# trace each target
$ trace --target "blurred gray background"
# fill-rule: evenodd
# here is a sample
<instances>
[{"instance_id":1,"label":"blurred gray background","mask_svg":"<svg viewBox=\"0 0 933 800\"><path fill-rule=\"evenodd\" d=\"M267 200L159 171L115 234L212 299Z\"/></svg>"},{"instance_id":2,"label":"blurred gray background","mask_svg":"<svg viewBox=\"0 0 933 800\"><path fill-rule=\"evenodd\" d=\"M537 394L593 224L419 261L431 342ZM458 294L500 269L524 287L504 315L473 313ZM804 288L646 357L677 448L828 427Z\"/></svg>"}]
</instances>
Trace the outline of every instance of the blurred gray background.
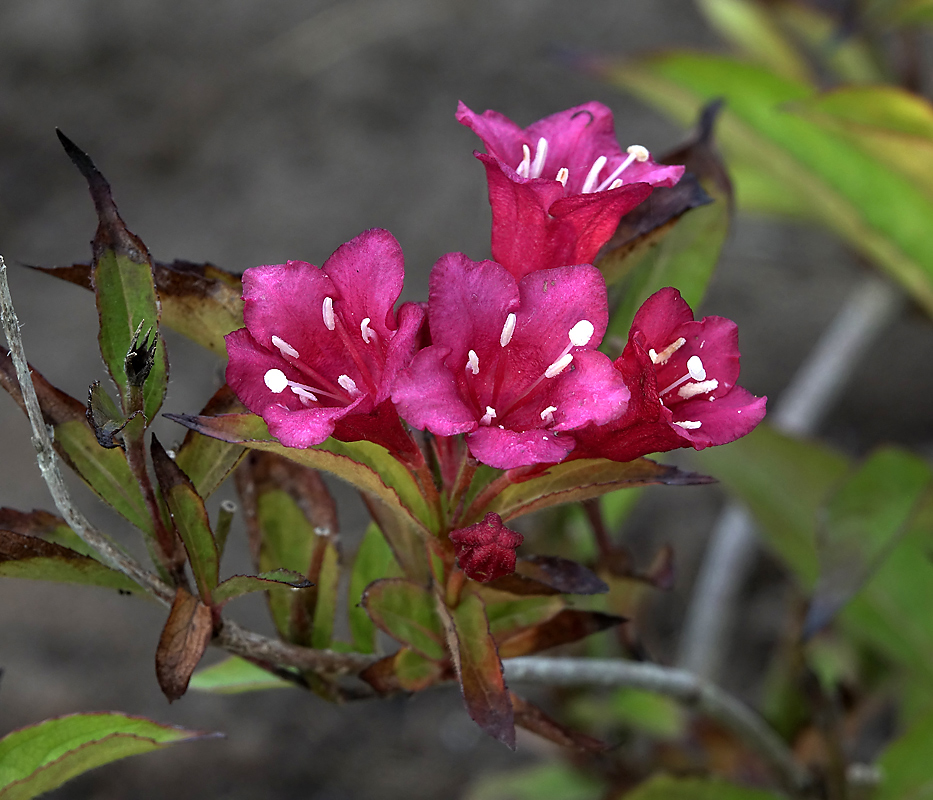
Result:
<instances>
[{"instance_id":1,"label":"blurred gray background","mask_svg":"<svg viewBox=\"0 0 933 800\"><path fill-rule=\"evenodd\" d=\"M479 140L453 118L460 98L477 111L495 107L521 124L594 98L613 107L622 146L636 142L663 153L685 134L628 97L568 69L551 55L560 47L629 57L660 48L721 46L687 0L403 0L181 2L177 0L6 0L0 6L0 251L9 263L64 264L87 259L96 222L84 182L67 160L53 132L58 126L93 158L111 183L123 217L156 258L210 261L232 270L294 258L320 264L337 246L368 227L386 227L400 240L407 258L407 299L425 298L429 266L444 252L460 249L476 259L488 256L489 216L483 168L471 155ZM0 586L0 733L53 715L109 708L227 734L227 740L188 745L106 767L57 792L62 798L411 798L456 797L479 772L530 763L552 751L525 737L515 755L482 736L467 719L455 689L443 689L413 699L335 707L293 691L226 697L190 694L169 708L154 681L153 654L165 612L159 607L100 591L2 580ZM863 270L837 242L819 232L740 216L703 310L737 319L742 335L744 386L775 398ZM924 319L910 311L871 351L825 430L836 443L857 452L891 440L928 448L933 436L930 402L933 341ZM14 267L10 278L30 361L54 383L80 399L104 373L96 348L96 316L91 293ZM722 498L713 486L653 492L641 506L625 535L638 554L648 554L666 541L677 541L678 587L659 600L659 625L644 636L657 658L670 661L700 552ZM0 397L0 504L23 509L53 507L33 461L26 420L6 394ZM196 412L222 379L219 361L168 332L173 381L163 411ZM742 649L748 665L729 678L748 694L780 620L771 602L750 596ZM345 539L354 542L365 520L359 507L347 507L342 516ZM233 616L266 631L260 602L232 607ZM236 532L229 569L246 569L245 548ZM162 419L156 427L166 444L180 440L181 432ZM93 517L109 531L126 532L107 511ZM76 495L89 512L97 501L78 485ZM775 572L765 558L758 570Z\"/></svg>"}]
</instances>

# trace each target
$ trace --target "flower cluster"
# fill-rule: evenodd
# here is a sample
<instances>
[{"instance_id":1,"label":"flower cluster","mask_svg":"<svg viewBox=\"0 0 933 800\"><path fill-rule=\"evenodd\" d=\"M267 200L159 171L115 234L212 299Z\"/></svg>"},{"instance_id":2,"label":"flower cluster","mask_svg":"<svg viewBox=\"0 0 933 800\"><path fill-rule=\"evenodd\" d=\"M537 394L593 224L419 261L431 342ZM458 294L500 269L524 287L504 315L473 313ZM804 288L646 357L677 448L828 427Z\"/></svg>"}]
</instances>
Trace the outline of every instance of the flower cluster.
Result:
<instances>
[{"instance_id":1,"label":"flower cluster","mask_svg":"<svg viewBox=\"0 0 933 800\"><path fill-rule=\"evenodd\" d=\"M288 447L309 447L332 437L342 441L372 440L409 462L420 454L407 425L440 437L464 436L471 454L480 462L501 469L560 462L568 458L603 458L625 462L656 451L723 444L747 433L763 418L766 403L735 385L739 370L736 326L717 316L698 321L675 289L665 289L650 298L637 314L625 350L615 362L598 350L608 324L607 291L601 272L590 263L615 231L622 216L644 201L656 187L676 184L684 168L656 164L642 146L618 147L609 110L596 102L555 114L523 130L495 111L477 115L461 103L457 118L480 136L488 152L476 154L486 168L492 214L492 261L473 261L461 252L444 255L432 270L427 307L407 302L396 310L405 272L399 243L386 230L368 230L341 247L319 268L301 261L254 268L244 274L245 328L229 334L227 381L247 407L264 418L272 434Z\"/></svg>"}]
</instances>

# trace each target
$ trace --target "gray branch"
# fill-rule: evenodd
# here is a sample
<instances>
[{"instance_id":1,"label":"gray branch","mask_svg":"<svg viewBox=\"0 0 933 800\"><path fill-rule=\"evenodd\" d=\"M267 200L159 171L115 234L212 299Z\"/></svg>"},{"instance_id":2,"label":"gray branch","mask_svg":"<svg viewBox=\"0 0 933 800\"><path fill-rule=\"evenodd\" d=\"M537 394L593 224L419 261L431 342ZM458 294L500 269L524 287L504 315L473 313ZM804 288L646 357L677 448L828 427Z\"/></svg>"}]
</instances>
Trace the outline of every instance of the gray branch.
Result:
<instances>
[{"instance_id":1,"label":"gray branch","mask_svg":"<svg viewBox=\"0 0 933 800\"><path fill-rule=\"evenodd\" d=\"M754 711L715 685L685 670L645 663L620 660L527 657L511 659L504 662L505 677L510 682L529 682L568 687L626 687L640 689L671 697L720 723L761 756L775 772L785 789L795 796L799 796L811 787L811 777L807 770L796 761L790 748Z\"/></svg>"},{"instance_id":2,"label":"gray branch","mask_svg":"<svg viewBox=\"0 0 933 800\"><path fill-rule=\"evenodd\" d=\"M864 352L884 328L895 319L904 302L901 292L882 277L870 276L854 290L783 392L768 419L775 429L793 435L804 436L813 434L856 369ZM746 509L731 501L726 506L715 526L698 576L689 607L681 642L679 664L697 674L715 681L720 674L739 594L757 552L757 542L752 519Z\"/></svg>"},{"instance_id":3,"label":"gray branch","mask_svg":"<svg viewBox=\"0 0 933 800\"><path fill-rule=\"evenodd\" d=\"M282 666L288 666L333 677L352 674L357 674L378 660L378 657L357 653L338 653L333 651L312 649L269 638L242 628L233 621L225 620L221 629L213 643L235 655Z\"/></svg>"},{"instance_id":4,"label":"gray branch","mask_svg":"<svg viewBox=\"0 0 933 800\"><path fill-rule=\"evenodd\" d=\"M170 605L174 596L174 590L123 553L102 533L93 526L73 502L61 474L49 433L45 425L24 351L19 322L12 303L5 262L0 255L0 319L7 340L32 431L32 442L37 454L38 466L51 494L56 507L76 534L110 566L124 574L166 605Z\"/></svg>"}]
</instances>

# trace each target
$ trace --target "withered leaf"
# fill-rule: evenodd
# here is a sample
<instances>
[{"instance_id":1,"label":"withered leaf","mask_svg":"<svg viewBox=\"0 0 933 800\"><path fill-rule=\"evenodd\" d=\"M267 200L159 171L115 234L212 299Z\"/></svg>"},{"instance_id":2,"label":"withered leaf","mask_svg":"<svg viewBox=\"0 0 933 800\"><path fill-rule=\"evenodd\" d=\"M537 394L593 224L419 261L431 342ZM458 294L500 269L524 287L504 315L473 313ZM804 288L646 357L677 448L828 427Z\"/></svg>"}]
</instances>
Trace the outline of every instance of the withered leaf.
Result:
<instances>
[{"instance_id":1,"label":"withered leaf","mask_svg":"<svg viewBox=\"0 0 933 800\"><path fill-rule=\"evenodd\" d=\"M110 449L123 446L121 442L113 438L126 427L128 421L98 381L94 381L89 387L86 417L100 445L105 448Z\"/></svg>"},{"instance_id":2,"label":"withered leaf","mask_svg":"<svg viewBox=\"0 0 933 800\"><path fill-rule=\"evenodd\" d=\"M579 594L583 595L604 593L608 591L608 586L592 571L580 564L571 560L553 556L533 556L517 560L515 574L498 578L485 584L490 588L518 595Z\"/></svg>"},{"instance_id":3,"label":"withered leaf","mask_svg":"<svg viewBox=\"0 0 933 800\"><path fill-rule=\"evenodd\" d=\"M183 587L179 585L167 620L162 632L156 653L156 674L160 687L170 703L184 695L191 676L210 642L212 633L211 610Z\"/></svg>"},{"instance_id":4,"label":"withered leaf","mask_svg":"<svg viewBox=\"0 0 933 800\"><path fill-rule=\"evenodd\" d=\"M162 304L162 323L184 335L219 355L226 355L223 335L243 326L243 309L241 281L240 276L228 272L210 263L198 263L182 260L169 262L152 261L154 281ZM44 267L29 265L29 267L93 291L90 264L76 263L68 266Z\"/></svg>"},{"instance_id":5,"label":"withered leaf","mask_svg":"<svg viewBox=\"0 0 933 800\"><path fill-rule=\"evenodd\" d=\"M540 624L518 631L499 643L499 654L501 658L510 658L527 655L564 644L568 644L625 622L625 618L604 613L572 609L565 609L552 618Z\"/></svg>"}]
</instances>

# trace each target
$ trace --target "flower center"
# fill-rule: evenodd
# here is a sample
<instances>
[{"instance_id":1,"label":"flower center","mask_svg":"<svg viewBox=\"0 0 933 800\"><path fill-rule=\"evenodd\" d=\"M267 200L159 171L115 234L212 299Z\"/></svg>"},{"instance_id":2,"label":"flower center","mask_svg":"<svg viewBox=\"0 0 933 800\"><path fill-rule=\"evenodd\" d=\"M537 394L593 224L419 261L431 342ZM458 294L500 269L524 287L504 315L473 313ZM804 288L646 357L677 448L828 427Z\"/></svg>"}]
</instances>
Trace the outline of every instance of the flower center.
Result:
<instances>
[{"instance_id":1,"label":"flower center","mask_svg":"<svg viewBox=\"0 0 933 800\"><path fill-rule=\"evenodd\" d=\"M584 194L616 189L624 184L620 176L634 161L645 162L650 158L649 150L640 145L632 145L627 148L628 157L600 182L599 178L600 174L608 162L608 157L600 155L592 164L584 180L581 191ZM537 143L533 158L529 145L522 144L523 158L516 168L517 174L524 178L540 178L544 169L549 147L547 139L541 136ZM561 166L556 173L556 180L566 187L570 176L569 168Z\"/></svg>"},{"instance_id":2,"label":"flower center","mask_svg":"<svg viewBox=\"0 0 933 800\"><path fill-rule=\"evenodd\" d=\"M491 425L495 419L502 419L518 407L525 405L542 383L563 373L571 364L574 356L571 350L575 347L582 347L589 343L596 330L589 320L583 319L577 322L568 332L568 343L556 359L515 399L510 402L504 412L497 411L497 405L502 387L505 383L508 359L508 349L516 329L517 319L515 313L509 313L503 325L499 340L502 351L497 360L491 394L491 404L480 403L473 381L467 380L467 386L475 408L485 408L485 412L480 419L480 425ZM470 349L464 372L469 376L479 376L481 368L479 358L475 350ZM554 412L558 410L556 406L550 405L540 413L540 417L547 426L554 423Z\"/></svg>"},{"instance_id":3,"label":"flower center","mask_svg":"<svg viewBox=\"0 0 933 800\"><path fill-rule=\"evenodd\" d=\"M687 373L683 375L659 392L659 399L664 405L664 397L676 389L678 399L687 400L697 396L711 393L719 387L719 381L714 378L708 378L706 369L700 356L692 355L687 359L686 364ZM676 340L659 353L653 349L649 349L648 354L653 364L660 367L666 364L672 356L686 344L686 340L682 337ZM673 423L686 430L695 430L701 428L702 421L682 420ZM710 397L710 402L716 398Z\"/></svg>"},{"instance_id":4,"label":"flower center","mask_svg":"<svg viewBox=\"0 0 933 800\"><path fill-rule=\"evenodd\" d=\"M265 371L264 382L268 389L277 395L288 389L300 398L302 405L307 407L320 402L320 397L326 397L341 405L347 405L364 393L359 387L356 380L345 372L338 376L335 383L301 360L299 351L279 336L273 335L270 341L284 359L310 379L312 383L301 383L289 380L282 370L275 368ZM360 346L355 332L352 336L340 314L336 313L333 297L324 297L322 305L322 317L326 329L337 334L340 338L343 351L350 357L369 393L375 396L378 382L360 349L378 342L378 334L371 326L371 317L365 317L359 327Z\"/></svg>"}]
</instances>

